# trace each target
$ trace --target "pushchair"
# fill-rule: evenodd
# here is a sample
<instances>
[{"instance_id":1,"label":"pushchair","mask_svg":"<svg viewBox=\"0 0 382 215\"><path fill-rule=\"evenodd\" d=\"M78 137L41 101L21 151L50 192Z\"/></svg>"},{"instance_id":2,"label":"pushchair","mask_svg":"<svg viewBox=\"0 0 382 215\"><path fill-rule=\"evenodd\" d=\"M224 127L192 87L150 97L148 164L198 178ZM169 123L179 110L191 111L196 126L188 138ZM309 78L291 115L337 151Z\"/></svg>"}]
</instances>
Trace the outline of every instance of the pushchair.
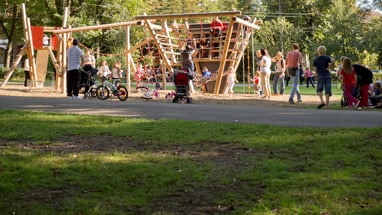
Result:
<instances>
[{"instance_id":1,"label":"pushchair","mask_svg":"<svg viewBox=\"0 0 382 215\"><path fill-rule=\"evenodd\" d=\"M175 91L175 96L173 100L173 103L180 103L178 102L185 103L192 103L192 98L188 96L190 95L189 90L189 82L190 78L189 73L184 70L176 70L174 74L174 82L176 90Z\"/></svg>"},{"instance_id":2,"label":"pushchair","mask_svg":"<svg viewBox=\"0 0 382 215\"><path fill-rule=\"evenodd\" d=\"M341 107L342 108L348 107L348 101L344 93L344 88L345 87L341 86L342 92L341 101L340 99ZM356 86L353 90L352 94L355 98L360 99L360 90L359 86Z\"/></svg>"},{"instance_id":3,"label":"pushchair","mask_svg":"<svg viewBox=\"0 0 382 215\"><path fill-rule=\"evenodd\" d=\"M85 96L87 98L96 96L95 91L96 87L93 86L97 85L96 80L96 78L97 70L93 69L94 70L84 70L87 68L81 69L83 68L80 68L81 74L80 88L80 93L83 93Z\"/></svg>"}]
</instances>

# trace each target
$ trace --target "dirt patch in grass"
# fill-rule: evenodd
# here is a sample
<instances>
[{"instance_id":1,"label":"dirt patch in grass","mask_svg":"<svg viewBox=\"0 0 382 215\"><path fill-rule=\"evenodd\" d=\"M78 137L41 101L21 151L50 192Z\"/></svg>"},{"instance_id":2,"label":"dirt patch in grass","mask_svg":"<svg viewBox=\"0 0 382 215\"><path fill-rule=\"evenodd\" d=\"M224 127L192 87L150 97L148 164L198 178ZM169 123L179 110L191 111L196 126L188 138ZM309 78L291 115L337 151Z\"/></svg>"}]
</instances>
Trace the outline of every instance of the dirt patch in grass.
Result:
<instances>
[{"instance_id":1,"label":"dirt patch in grass","mask_svg":"<svg viewBox=\"0 0 382 215\"><path fill-rule=\"evenodd\" d=\"M53 141L48 145L34 143L30 141L16 141L9 144L0 140L0 148L17 148L37 152L43 154L55 154L106 153L113 153L117 150L119 153L130 152L147 152L160 154L190 160L197 166L212 165L216 167L213 171L208 173L208 178L203 182L188 182L185 184L175 184L171 186L170 192L153 200L151 205L143 210L151 214L169 214L223 214L231 212L242 206L243 202L257 202L262 195L262 190L267 187L262 184L249 184L244 181L235 179L236 173L240 172L247 168L251 168L246 161L247 157L258 157L259 160L267 152L260 152L245 147L241 147L233 143L217 144L212 142L187 145L168 145L164 146L154 145L149 145L141 142L137 142L124 137L111 137L107 136L91 137L85 137L67 136ZM33 189L26 194L30 197L17 199L19 205L40 204L42 205L47 203L46 194L49 194L52 206L56 207L60 200L66 198L68 193L63 191L67 191L76 189L70 185L67 187L60 186L60 190L49 190L48 188L40 187ZM129 207L128 210L134 214L142 214L142 208L134 207ZM227 202L224 200L228 194L233 195L234 200ZM222 178L227 178L228 181L222 183ZM31 193L34 189L37 193Z\"/></svg>"}]
</instances>

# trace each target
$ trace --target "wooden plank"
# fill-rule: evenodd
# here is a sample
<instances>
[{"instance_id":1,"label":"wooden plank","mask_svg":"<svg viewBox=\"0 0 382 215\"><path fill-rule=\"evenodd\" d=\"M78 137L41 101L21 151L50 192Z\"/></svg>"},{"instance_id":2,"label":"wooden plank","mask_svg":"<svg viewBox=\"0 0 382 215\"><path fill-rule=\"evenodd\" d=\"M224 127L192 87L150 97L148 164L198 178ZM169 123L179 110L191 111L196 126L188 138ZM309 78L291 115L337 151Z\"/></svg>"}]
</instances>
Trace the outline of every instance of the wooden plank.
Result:
<instances>
[{"instance_id":1,"label":"wooden plank","mask_svg":"<svg viewBox=\"0 0 382 215\"><path fill-rule=\"evenodd\" d=\"M222 12L215 12L199 13L195 13L175 14L168 14L154 15L150 15L136 16L135 19L138 20L144 20L148 19L153 20L153 19L158 20L179 19L184 18L202 18L206 17L225 16L236 16L241 15L241 12L239 11L224 11Z\"/></svg>"},{"instance_id":2,"label":"wooden plank","mask_svg":"<svg viewBox=\"0 0 382 215\"><path fill-rule=\"evenodd\" d=\"M126 54L129 54L142 46L147 43L151 41L152 39L153 38L148 38L144 40L134 46L128 50L127 49Z\"/></svg>"},{"instance_id":3,"label":"wooden plank","mask_svg":"<svg viewBox=\"0 0 382 215\"><path fill-rule=\"evenodd\" d=\"M73 28L67 28L61 29L52 31L52 33L57 34L69 33L86 31L93 30L98 30L107 29L116 28L134 25L140 25L141 22L139 21L130 21L126 22L116 23L110 24L96 25L92 26L88 26Z\"/></svg>"},{"instance_id":4,"label":"wooden plank","mask_svg":"<svg viewBox=\"0 0 382 215\"><path fill-rule=\"evenodd\" d=\"M19 52L16 57L16 58L7 74L6 75L3 81L0 86L0 88L6 85L6 84L10 78L17 67L26 51L28 46L28 43L27 40L23 47Z\"/></svg>"},{"instance_id":5,"label":"wooden plank","mask_svg":"<svg viewBox=\"0 0 382 215\"><path fill-rule=\"evenodd\" d=\"M44 50L39 50L37 51L36 60L36 71L37 79L36 77L37 85L42 87L44 83L46 77L47 71L48 62L49 58L49 50L43 49Z\"/></svg>"},{"instance_id":6,"label":"wooden plank","mask_svg":"<svg viewBox=\"0 0 382 215\"><path fill-rule=\"evenodd\" d=\"M232 34L233 27L234 23L234 19L235 18L231 17L229 24L227 28L226 41L225 40L223 51L220 59L222 59L222 61L219 67L218 74L217 73L216 83L214 91L214 94L219 94L222 78L224 71L226 62L227 54L227 50L228 50Z\"/></svg>"}]
</instances>

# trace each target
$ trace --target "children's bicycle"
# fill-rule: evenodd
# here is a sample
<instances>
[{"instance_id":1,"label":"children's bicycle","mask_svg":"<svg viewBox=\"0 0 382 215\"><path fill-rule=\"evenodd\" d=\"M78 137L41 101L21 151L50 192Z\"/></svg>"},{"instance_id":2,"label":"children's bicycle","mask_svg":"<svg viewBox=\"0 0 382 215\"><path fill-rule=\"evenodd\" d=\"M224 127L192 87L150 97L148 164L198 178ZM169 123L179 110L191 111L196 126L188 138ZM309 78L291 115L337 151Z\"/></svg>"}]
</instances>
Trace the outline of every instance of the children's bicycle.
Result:
<instances>
[{"instance_id":1,"label":"children's bicycle","mask_svg":"<svg viewBox=\"0 0 382 215\"><path fill-rule=\"evenodd\" d=\"M159 88L154 89L150 88L147 86L140 86L136 87L136 89L138 92L143 92L143 96L142 94L141 98L148 99L159 98L160 94L159 93Z\"/></svg>"},{"instance_id":2,"label":"children's bicycle","mask_svg":"<svg viewBox=\"0 0 382 215\"><path fill-rule=\"evenodd\" d=\"M102 84L103 85L98 86L96 90L96 95L98 99L105 100L111 96L111 95L116 96L117 96L120 101L124 101L127 100L128 96L128 92L126 88L127 87L122 86L119 81L112 83L107 80L104 80Z\"/></svg>"}]
</instances>

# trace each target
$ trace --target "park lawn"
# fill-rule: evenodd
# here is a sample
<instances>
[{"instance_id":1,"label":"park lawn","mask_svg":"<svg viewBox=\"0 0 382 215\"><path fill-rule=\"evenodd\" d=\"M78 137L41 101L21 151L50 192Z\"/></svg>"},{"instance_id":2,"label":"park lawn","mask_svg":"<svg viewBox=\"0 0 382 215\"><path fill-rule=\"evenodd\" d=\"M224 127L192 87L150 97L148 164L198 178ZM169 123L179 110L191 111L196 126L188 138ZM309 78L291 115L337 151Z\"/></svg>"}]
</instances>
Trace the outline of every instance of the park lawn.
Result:
<instances>
[{"instance_id":1,"label":"park lawn","mask_svg":"<svg viewBox=\"0 0 382 215\"><path fill-rule=\"evenodd\" d=\"M0 125L2 129L0 136L0 214L254 214L382 214L382 149L380 128L294 128L263 125L165 120L130 119L118 117L90 116L6 110L0 110Z\"/></svg>"}]
</instances>

